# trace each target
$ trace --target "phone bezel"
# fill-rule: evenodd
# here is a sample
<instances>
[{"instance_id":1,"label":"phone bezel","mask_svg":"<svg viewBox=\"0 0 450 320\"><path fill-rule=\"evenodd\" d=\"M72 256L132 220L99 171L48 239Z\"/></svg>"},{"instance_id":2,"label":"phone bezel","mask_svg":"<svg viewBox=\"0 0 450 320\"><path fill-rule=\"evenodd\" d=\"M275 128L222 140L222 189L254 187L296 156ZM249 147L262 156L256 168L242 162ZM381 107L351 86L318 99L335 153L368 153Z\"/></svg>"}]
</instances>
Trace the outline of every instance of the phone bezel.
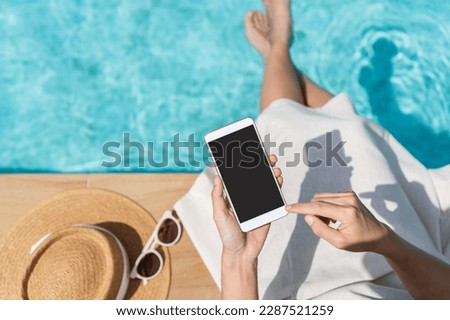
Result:
<instances>
[{"instance_id":1,"label":"phone bezel","mask_svg":"<svg viewBox=\"0 0 450 320\"><path fill-rule=\"evenodd\" d=\"M243 232L247 232L269 223L270 223L287 215L285 208L286 202L283 194L272 169L271 171L272 176L283 201L283 205L273 210L261 214L251 219L244 222L240 221L238 212L236 211L232 200L229 196L226 184L224 182L221 174L216 165L216 160L210 149L209 142L213 141L230 134L240 130L249 126L253 126L267 161L270 163L267 152L265 148L255 123L252 118L245 118L210 132L206 134L204 138L210 153L214 161L214 165L218 174L222 180L225 192L241 229Z\"/></svg>"}]
</instances>

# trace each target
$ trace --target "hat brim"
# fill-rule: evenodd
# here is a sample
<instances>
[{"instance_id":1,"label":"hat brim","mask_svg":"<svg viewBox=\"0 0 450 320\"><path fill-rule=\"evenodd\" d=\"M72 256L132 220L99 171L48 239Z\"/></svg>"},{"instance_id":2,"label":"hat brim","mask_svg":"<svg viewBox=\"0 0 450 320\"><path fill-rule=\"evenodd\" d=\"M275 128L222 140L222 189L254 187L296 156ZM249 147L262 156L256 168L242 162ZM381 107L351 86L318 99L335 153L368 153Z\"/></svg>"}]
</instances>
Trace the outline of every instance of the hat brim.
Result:
<instances>
[{"instance_id":1,"label":"hat brim","mask_svg":"<svg viewBox=\"0 0 450 320\"><path fill-rule=\"evenodd\" d=\"M127 251L131 267L142 250L143 245L151 234L156 224L151 214L138 204L125 196L108 190L91 188L83 188L62 192L40 203L33 208L13 226L0 241L0 299L22 299L22 283L28 268L32 261L30 250L31 246L45 234L78 224L96 224L111 231L122 243ZM167 248L160 248L164 258L164 267L160 274L145 286L139 279L131 280L126 295L126 299L166 299L169 291L171 274L170 256Z\"/></svg>"}]
</instances>

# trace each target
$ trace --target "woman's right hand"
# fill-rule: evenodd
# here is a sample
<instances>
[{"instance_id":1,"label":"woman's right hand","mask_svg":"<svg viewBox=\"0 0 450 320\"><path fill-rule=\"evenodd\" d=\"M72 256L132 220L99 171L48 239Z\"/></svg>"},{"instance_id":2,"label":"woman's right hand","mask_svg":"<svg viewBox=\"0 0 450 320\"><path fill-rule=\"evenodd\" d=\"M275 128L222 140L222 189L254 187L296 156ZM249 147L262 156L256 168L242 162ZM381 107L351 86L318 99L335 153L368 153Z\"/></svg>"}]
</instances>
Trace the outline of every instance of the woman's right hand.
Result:
<instances>
[{"instance_id":1,"label":"woman's right hand","mask_svg":"<svg viewBox=\"0 0 450 320\"><path fill-rule=\"evenodd\" d=\"M411 295L417 299L450 299L450 266L447 262L437 258L411 244L397 235L384 224L377 220L367 208L361 202L353 191L337 193L319 193L314 196L310 203L294 204L286 207L287 212L304 214L306 221L316 235L326 240L338 248L356 252L369 251L383 255ZM336 230L330 227L323 220L336 220L342 222Z\"/></svg>"},{"instance_id":2,"label":"woman's right hand","mask_svg":"<svg viewBox=\"0 0 450 320\"><path fill-rule=\"evenodd\" d=\"M368 251L376 252L382 254L383 248L382 241L390 236L391 230L384 224L377 220L369 210L364 205L353 191L345 191L347 192L329 193L316 193L310 203L301 203L289 205L286 208L287 212L305 215L305 220L310 226L313 232L336 247L340 249L357 252ZM330 228L324 220L335 220L341 223L337 229Z\"/></svg>"}]
</instances>

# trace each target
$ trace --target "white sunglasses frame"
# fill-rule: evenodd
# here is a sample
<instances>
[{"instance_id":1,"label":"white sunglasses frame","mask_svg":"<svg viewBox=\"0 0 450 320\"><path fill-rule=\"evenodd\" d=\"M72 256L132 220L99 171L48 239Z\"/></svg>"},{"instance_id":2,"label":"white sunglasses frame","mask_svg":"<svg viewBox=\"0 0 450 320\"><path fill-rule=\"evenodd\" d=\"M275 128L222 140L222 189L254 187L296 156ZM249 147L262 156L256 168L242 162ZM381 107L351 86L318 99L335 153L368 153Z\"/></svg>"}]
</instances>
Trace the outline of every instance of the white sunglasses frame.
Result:
<instances>
[{"instance_id":1,"label":"white sunglasses frame","mask_svg":"<svg viewBox=\"0 0 450 320\"><path fill-rule=\"evenodd\" d=\"M161 272L163 268L164 264L164 260L160 253L156 250L157 246L167 247L175 245L180 239L182 234L182 227L180 219L176 216L173 210L166 210L163 214L161 218L158 222L154 230L147 241L142 250L140 254L135 261L133 268L131 270L129 277L132 279L139 279L143 281L144 285L147 285L149 281L158 276ZM137 272L138 265L144 257L150 253L154 254L160 261L160 265L157 271L152 275L148 277L144 277ZM158 233L160 229L163 222L168 219L174 221L178 229L178 233L175 239L170 243L162 243L158 237Z\"/></svg>"}]
</instances>

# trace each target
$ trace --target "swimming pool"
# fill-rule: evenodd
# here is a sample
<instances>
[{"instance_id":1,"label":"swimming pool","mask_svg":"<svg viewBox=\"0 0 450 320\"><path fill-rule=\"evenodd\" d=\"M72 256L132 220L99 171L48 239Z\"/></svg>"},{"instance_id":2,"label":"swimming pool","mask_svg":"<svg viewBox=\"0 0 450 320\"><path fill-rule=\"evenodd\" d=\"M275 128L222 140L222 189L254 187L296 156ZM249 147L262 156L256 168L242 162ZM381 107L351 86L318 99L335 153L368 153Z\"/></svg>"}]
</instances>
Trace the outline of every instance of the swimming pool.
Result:
<instances>
[{"instance_id":1,"label":"swimming pool","mask_svg":"<svg viewBox=\"0 0 450 320\"><path fill-rule=\"evenodd\" d=\"M201 167L190 165L179 167L164 141L172 141L177 134L182 141L195 134L195 140L201 141L204 133L218 126L246 116L257 117L259 88L262 74L262 64L256 53L246 42L243 30L242 17L250 8L261 8L260 0L194 1L183 0L147 1L112 0L108 1L24 0L3 0L0 5L0 167L4 172L200 171ZM292 48L293 59L309 76L335 93L344 91L352 94L359 113L382 124L427 167L436 167L450 163L450 10L450 1L423 1L321 0L294 1L293 9L295 42ZM103 167L101 162L107 158L102 149L106 142L123 142L125 132L132 141L153 142L154 159L162 158L168 152L168 166L137 168L140 157L137 148L129 154L130 166ZM189 156L183 149L178 158L186 160ZM202 150L198 147L195 157L202 158Z\"/></svg>"}]
</instances>

